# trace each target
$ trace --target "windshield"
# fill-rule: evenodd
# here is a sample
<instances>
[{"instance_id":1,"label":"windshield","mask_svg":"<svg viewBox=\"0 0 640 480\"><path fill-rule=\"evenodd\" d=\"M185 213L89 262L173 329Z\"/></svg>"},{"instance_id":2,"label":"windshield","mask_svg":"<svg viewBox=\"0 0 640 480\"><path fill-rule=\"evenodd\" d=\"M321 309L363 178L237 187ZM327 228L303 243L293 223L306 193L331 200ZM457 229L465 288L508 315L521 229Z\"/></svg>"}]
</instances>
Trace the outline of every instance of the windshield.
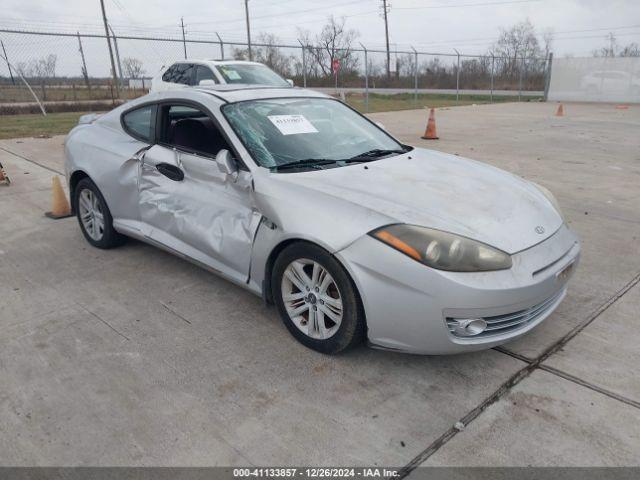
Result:
<instances>
[{"instance_id":1,"label":"windshield","mask_svg":"<svg viewBox=\"0 0 640 480\"><path fill-rule=\"evenodd\" d=\"M327 160L336 161L354 159L372 152L385 152L402 153L404 147L359 114L336 100L321 98L282 98L241 102L224 106L223 111L230 124L258 164L264 167L272 168L296 162Z\"/></svg>"},{"instance_id":2,"label":"windshield","mask_svg":"<svg viewBox=\"0 0 640 480\"><path fill-rule=\"evenodd\" d=\"M271 86L286 87L290 87L290 84L267 66L258 64L245 64L239 63L220 65L216 67L227 84L257 84Z\"/></svg>"}]
</instances>

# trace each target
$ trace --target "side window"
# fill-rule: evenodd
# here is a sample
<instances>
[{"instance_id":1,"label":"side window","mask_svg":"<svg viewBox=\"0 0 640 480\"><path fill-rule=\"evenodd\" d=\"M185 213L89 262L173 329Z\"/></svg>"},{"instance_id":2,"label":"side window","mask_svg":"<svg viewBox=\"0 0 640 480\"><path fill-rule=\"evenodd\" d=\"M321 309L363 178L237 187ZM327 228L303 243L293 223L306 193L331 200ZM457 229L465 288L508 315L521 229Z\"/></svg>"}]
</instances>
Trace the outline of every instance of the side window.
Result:
<instances>
[{"instance_id":1,"label":"side window","mask_svg":"<svg viewBox=\"0 0 640 480\"><path fill-rule=\"evenodd\" d=\"M205 66L200 65L196 65L195 68L196 68L195 85L199 85L201 80L212 80L217 85L218 81L210 68Z\"/></svg>"},{"instance_id":2,"label":"side window","mask_svg":"<svg viewBox=\"0 0 640 480\"><path fill-rule=\"evenodd\" d=\"M173 104L175 105L162 105L159 112L162 127L160 142L165 145L189 152L201 154L206 156L213 157L222 149L230 149L227 141L207 114L201 110L190 106Z\"/></svg>"},{"instance_id":3,"label":"side window","mask_svg":"<svg viewBox=\"0 0 640 480\"><path fill-rule=\"evenodd\" d=\"M166 70L161 79L165 82L173 82L173 76L174 76L177 65L174 64Z\"/></svg>"},{"instance_id":4,"label":"side window","mask_svg":"<svg viewBox=\"0 0 640 480\"><path fill-rule=\"evenodd\" d=\"M174 82L187 85L191 85L192 84L194 65L192 64L178 64L178 68L176 76Z\"/></svg>"},{"instance_id":5,"label":"side window","mask_svg":"<svg viewBox=\"0 0 640 480\"><path fill-rule=\"evenodd\" d=\"M122 120L125 130L132 136L142 141L151 143L153 136L153 112L156 106L150 105L127 112L123 115Z\"/></svg>"}]
</instances>

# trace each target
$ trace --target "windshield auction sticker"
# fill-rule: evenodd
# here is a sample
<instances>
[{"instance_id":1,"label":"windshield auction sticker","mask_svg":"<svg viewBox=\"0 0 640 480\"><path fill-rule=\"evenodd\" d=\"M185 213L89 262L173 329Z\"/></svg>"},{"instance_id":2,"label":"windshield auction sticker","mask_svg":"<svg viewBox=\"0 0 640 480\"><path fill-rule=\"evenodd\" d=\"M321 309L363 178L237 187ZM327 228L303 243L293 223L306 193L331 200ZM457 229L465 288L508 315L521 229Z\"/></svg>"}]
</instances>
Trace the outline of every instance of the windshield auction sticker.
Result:
<instances>
[{"instance_id":1,"label":"windshield auction sticker","mask_svg":"<svg viewBox=\"0 0 640 480\"><path fill-rule=\"evenodd\" d=\"M290 135L308 133L318 133L318 130L302 115L271 115L267 117L278 129L283 135Z\"/></svg>"}]
</instances>

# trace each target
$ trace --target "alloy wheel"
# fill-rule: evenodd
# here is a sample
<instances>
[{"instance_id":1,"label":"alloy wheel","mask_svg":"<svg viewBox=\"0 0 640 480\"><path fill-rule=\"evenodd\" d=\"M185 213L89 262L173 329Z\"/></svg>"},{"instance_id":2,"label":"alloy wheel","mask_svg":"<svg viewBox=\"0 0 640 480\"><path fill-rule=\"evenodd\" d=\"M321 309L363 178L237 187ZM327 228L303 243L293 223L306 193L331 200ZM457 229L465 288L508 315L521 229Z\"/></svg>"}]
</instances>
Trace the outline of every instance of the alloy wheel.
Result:
<instances>
[{"instance_id":1,"label":"alloy wheel","mask_svg":"<svg viewBox=\"0 0 640 480\"><path fill-rule=\"evenodd\" d=\"M97 195L89 189L82 189L78 198L78 206L80 217L83 227L88 235L95 241L100 241L104 234L104 215Z\"/></svg>"},{"instance_id":2,"label":"alloy wheel","mask_svg":"<svg viewBox=\"0 0 640 480\"><path fill-rule=\"evenodd\" d=\"M343 308L342 297L335 281L328 271L318 262L308 259L297 259L287 266L282 277L281 288L282 299L289 317L299 330L306 335L314 339L324 340L333 336L338 330L342 322L343 314Z\"/></svg>"}]
</instances>

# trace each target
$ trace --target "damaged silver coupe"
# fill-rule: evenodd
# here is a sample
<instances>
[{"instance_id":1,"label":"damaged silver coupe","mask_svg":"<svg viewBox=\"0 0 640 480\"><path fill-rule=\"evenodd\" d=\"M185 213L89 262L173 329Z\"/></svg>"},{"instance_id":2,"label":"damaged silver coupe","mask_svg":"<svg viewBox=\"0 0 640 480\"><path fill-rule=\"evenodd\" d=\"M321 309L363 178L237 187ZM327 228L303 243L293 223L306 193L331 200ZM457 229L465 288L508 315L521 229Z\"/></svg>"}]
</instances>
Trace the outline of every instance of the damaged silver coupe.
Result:
<instances>
[{"instance_id":1,"label":"damaged silver coupe","mask_svg":"<svg viewBox=\"0 0 640 480\"><path fill-rule=\"evenodd\" d=\"M304 345L325 353L336 353L366 340L375 347L415 353L448 354L488 348L525 334L549 316L563 299L579 258L580 243L565 223L553 195L544 188L486 164L430 150L404 145L371 121L335 99L304 89L222 85L156 93L134 100L102 116L85 116L66 138L66 171L74 210L86 240L100 249L118 246L127 235L153 244L203 266L275 304L288 330Z\"/></svg>"}]
</instances>

